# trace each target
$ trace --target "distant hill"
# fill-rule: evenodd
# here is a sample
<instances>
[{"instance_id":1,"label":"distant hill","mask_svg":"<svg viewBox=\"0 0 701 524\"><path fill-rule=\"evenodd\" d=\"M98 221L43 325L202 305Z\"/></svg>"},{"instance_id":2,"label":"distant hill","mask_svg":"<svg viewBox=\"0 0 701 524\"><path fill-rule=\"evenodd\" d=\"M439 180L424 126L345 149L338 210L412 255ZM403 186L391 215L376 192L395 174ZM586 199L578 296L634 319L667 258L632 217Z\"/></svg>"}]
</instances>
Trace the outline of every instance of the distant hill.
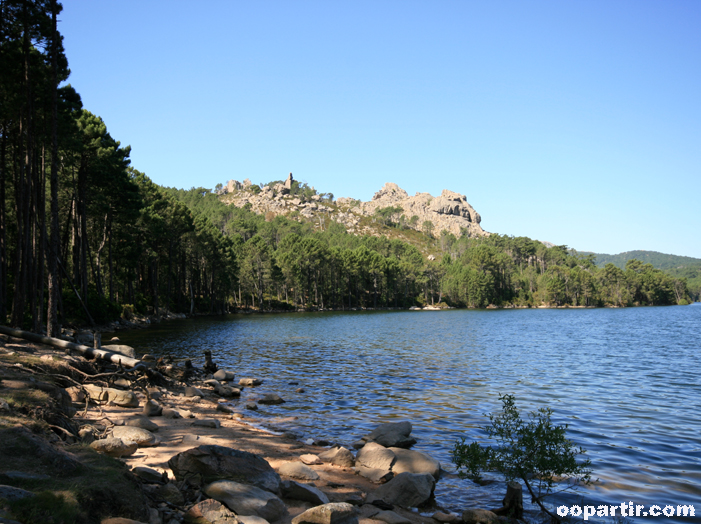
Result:
<instances>
[{"instance_id":1,"label":"distant hill","mask_svg":"<svg viewBox=\"0 0 701 524\"><path fill-rule=\"evenodd\" d=\"M635 250L614 255L593 253L596 257L595 262L597 266L603 267L610 262L624 270L627 260L636 259L650 264L654 267L665 271L676 278L686 278L691 296L696 300L701 300L701 259L690 257L667 254L653 251Z\"/></svg>"},{"instance_id":2,"label":"distant hill","mask_svg":"<svg viewBox=\"0 0 701 524\"><path fill-rule=\"evenodd\" d=\"M595 262L597 266L603 267L610 262L624 270L627 260L636 259L645 263L649 263L656 268L664 270L679 269L690 267L697 267L701 268L701 259L689 257L661 253L655 251L635 250L614 255L593 253L596 257Z\"/></svg>"}]
</instances>

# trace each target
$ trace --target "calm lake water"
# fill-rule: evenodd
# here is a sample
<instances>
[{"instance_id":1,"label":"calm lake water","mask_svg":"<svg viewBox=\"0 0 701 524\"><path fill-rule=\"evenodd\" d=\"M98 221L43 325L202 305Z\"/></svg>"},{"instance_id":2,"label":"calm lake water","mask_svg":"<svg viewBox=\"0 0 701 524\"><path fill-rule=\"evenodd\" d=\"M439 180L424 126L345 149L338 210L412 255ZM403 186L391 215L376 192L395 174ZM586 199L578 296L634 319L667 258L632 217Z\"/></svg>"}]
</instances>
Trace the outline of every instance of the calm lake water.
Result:
<instances>
[{"instance_id":1,"label":"calm lake water","mask_svg":"<svg viewBox=\"0 0 701 524\"><path fill-rule=\"evenodd\" d=\"M210 349L220 366L235 371L238 377L257 376L266 380L260 388L248 388L234 407L241 410L246 399L275 392L288 401L280 406L263 407L254 417L269 427L294 430L302 436L336 441L348 446L383 421L411 420L419 443L413 448L439 458L445 470L454 472L449 455L458 437L484 438L481 428L488 422L485 413L501 411L499 394L513 393L523 413L542 407L552 407L556 423L570 423L569 437L588 451L598 483L573 497L555 499L555 503L618 504L629 501L643 505L694 504L698 515L701 511L701 305L618 309L524 310L488 310L337 312L242 315L168 322L143 330L117 333L121 340L141 352L192 358L197 366L203 363L203 350ZM482 487L449 475L437 484L436 499L444 508L459 511L468 506L498 507L506 489L501 482ZM639 517L634 521L700 522L698 518ZM305 393L295 393L296 387L304 387Z\"/></svg>"}]
</instances>

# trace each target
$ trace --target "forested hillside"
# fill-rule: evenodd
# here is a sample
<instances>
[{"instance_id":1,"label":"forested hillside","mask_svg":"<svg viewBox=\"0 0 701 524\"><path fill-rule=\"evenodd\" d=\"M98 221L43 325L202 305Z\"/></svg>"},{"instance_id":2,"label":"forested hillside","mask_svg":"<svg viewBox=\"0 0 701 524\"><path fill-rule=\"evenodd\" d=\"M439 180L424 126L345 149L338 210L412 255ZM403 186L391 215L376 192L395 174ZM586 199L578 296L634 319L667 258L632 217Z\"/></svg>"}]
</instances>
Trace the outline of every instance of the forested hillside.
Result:
<instances>
[{"instance_id":1,"label":"forested hillside","mask_svg":"<svg viewBox=\"0 0 701 524\"><path fill-rule=\"evenodd\" d=\"M349 308L362 307L404 307L437 303L460 307L564 305L581 306L664 304L687 303L686 281L673 278L648 264L632 261L622 270L611 264L602 269L595 267L593 256L580 256L563 246L548 247L537 241L522 237L515 238L493 234L487 237L456 236L445 231L438 235L422 234L406 228L410 241L395 238L402 225L377 215L371 235L350 235L341 224L331 221L325 229L313 220L299 222L282 216L256 214L245 208L224 205L215 194L204 188L188 190L166 189L168 195L186 204L196 213L202 213L225 234L235 238L239 272L239 293L233 298L237 306L270 308L291 307Z\"/></svg>"},{"instance_id":2,"label":"forested hillside","mask_svg":"<svg viewBox=\"0 0 701 524\"><path fill-rule=\"evenodd\" d=\"M629 260L636 259L649 264L658 269L663 270L676 278L686 278L689 291L696 301L701 300L701 259L689 257L661 253L653 251L649 251L635 250L614 255L602 254L595 254L597 266L603 267L610 262L623 269Z\"/></svg>"},{"instance_id":3,"label":"forested hillside","mask_svg":"<svg viewBox=\"0 0 701 524\"><path fill-rule=\"evenodd\" d=\"M55 2L2 1L0 23L0 286L0 322L55 335L62 324L102 322L135 312L159 314L166 310L191 314L220 312L236 308L318 308L403 307L437 303L463 307L553 305L621 305L686 303L686 280L674 278L648 264L629 262L624 271L612 264L598 270L591 258L570 254L565 247L548 248L534 240L496 235L477 238L432 230L416 231L380 208L375 216L363 218L372 235L351 235L327 213L327 220L307 220L304 216L258 215L245 207L226 206L209 189L175 190L160 187L130 165L130 148L111 136L103 119L82 107L80 95L66 82L69 72L56 22L61 6ZM296 195L332 202L332 197L305 187Z\"/></svg>"}]
</instances>

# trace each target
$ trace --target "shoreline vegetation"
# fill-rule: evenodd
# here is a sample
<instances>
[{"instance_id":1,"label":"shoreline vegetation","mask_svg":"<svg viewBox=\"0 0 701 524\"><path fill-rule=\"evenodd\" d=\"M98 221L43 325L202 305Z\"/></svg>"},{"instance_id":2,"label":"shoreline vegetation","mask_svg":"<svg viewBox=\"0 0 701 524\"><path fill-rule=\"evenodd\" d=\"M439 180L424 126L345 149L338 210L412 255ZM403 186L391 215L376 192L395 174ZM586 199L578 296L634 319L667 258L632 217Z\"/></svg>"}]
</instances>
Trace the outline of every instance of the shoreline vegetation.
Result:
<instances>
[{"instance_id":1,"label":"shoreline vegetation","mask_svg":"<svg viewBox=\"0 0 701 524\"><path fill-rule=\"evenodd\" d=\"M412 450L411 422L380 424L375 431L351 443L302 440L295 432L270 432L251 425L248 415L233 412L234 405L244 405L247 413L285 402L283 398L305 393L298 383L290 383L285 390L270 390L264 377L237 378L232 371L218 369L211 355L206 355L202 366L144 356L123 366L104 359L87 359L76 353L2 334L0 338L0 456L3 462L0 478L0 518L30 524L51 522L55 524L84 523L122 524L127 523L172 524L176 522L266 524L295 524L344 522L348 524L433 524L511 521L503 516L510 508L492 508L496 513L468 507L462 516L437 507L432 495L442 473L440 464L426 454ZM510 484L510 502L522 512L521 491ZM114 338L109 347L127 349Z\"/></svg>"}]
</instances>

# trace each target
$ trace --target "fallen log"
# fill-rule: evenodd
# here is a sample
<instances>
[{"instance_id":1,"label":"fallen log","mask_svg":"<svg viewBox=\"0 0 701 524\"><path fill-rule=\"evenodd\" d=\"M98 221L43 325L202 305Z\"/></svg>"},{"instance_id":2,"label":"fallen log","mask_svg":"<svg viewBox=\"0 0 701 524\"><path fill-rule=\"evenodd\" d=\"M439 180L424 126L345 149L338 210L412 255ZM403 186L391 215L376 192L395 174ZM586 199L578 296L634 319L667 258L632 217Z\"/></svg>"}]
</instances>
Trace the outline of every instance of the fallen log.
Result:
<instances>
[{"instance_id":1,"label":"fallen log","mask_svg":"<svg viewBox=\"0 0 701 524\"><path fill-rule=\"evenodd\" d=\"M104 360L108 360L116 364L120 364L126 367L132 368L142 363L140 359L131 358L118 353L101 349L92 348L87 346L37 334L7 327L0 325L0 333L37 343L44 344L77 352L86 357Z\"/></svg>"}]
</instances>

